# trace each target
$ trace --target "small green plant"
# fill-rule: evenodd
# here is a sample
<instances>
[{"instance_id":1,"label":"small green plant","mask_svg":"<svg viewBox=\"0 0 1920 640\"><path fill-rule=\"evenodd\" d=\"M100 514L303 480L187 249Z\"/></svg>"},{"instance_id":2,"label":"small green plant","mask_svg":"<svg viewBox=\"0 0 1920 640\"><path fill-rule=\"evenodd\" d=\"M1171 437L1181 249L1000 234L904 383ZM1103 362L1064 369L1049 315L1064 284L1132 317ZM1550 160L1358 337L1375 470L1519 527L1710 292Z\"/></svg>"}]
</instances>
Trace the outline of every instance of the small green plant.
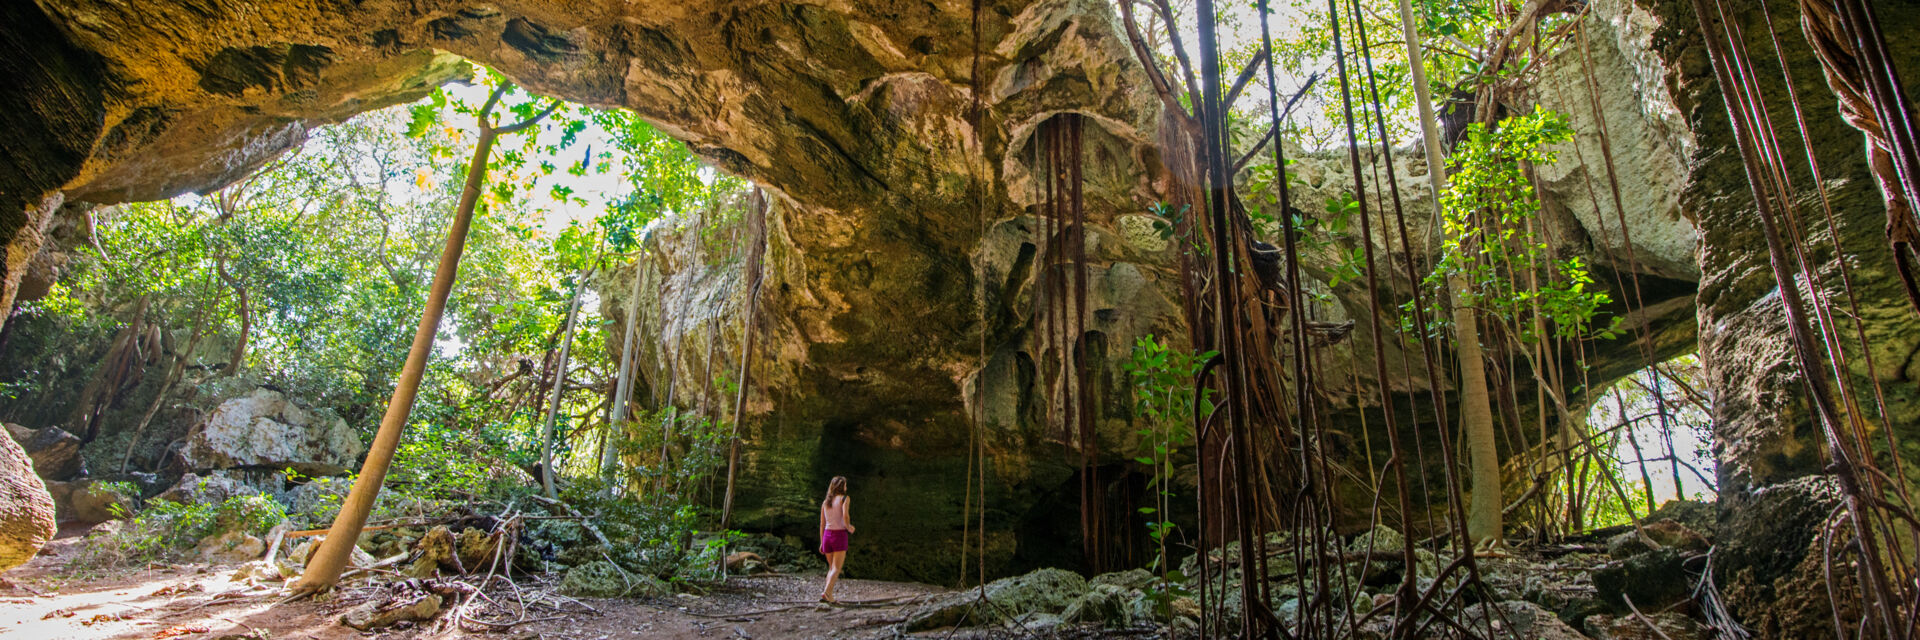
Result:
<instances>
[{"instance_id":1,"label":"small green plant","mask_svg":"<svg viewBox=\"0 0 1920 640\"><path fill-rule=\"evenodd\" d=\"M1215 410L1210 389L1200 388L1196 394L1195 377L1216 352L1195 353L1170 347L1165 340L1148 335L1136 339L1129 360L1121 365L1128 373L1134 390L1135 414L1145 425L1135 433L1140 437L1140 449L1134 460L1152 470L1148 485L1155 495L1155 505L1139 508L1140 513L1149 518L1147 529L1158 550L1150 567L1159 574L1159 581L1147 591L1156 601L1157 610L1163 610L1175 598L1186 595L1183 585L1186 577L1171 567L1166 546L1177 528L1170 515L1177 461L1195 441L1195 418L1203 419Z\"/></svg>"},{"instance_id":2,"label":"small green plant","mask_svg":"<svg viewBox=\"0 0 1920 640\"><path fill-rule=\"evenodd\" d=\"M1149 211L1154 214L1153 226L1163 240L1174 241L1191 207L1183 204L1177 208L1163 202L1156 202L1149 206ZM1204 257L1208 254L1208 246L1190 233L1189 237L1181 238L1196 255Z\"/></svg>"}]
</instances>

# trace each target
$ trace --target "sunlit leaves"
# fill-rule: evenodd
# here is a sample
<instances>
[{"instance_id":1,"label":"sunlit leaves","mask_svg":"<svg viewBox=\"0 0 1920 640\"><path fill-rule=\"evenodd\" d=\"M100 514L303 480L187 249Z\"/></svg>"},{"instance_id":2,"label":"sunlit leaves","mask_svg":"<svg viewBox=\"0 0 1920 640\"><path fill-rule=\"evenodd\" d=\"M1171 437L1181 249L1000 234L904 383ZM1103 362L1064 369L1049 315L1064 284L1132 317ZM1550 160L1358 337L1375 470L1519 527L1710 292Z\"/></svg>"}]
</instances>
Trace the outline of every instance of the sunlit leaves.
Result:
<instances>
[{"instance_id":1,"label":"sunlit leaves","mask_svg":"<svg viewBox=\"0 0 1920 640\"><path fill-rule=\"evenodd\" d=\"M1593 322L1610 299L1606 292L1587 288L1594 283L1583 261L1577 258L1557 259L1552 256L1536 216L1541 206L1526 167L1554 162L1553 145L1571 141L1573 132L1564 116L1538 107L1533 112L1501 121L1496 129L1473 123L1452 159L1454 170L1442 199L1446 239L1442 262L1428 282L1437 288L1449 273L1461 276L1469 286L1463 298L1507 327L1523 343L1555 338L1614 337L1619 322L1596 328ZM1552 335L1539 335L1542 325Z\"/></svg>"}]
</instances>

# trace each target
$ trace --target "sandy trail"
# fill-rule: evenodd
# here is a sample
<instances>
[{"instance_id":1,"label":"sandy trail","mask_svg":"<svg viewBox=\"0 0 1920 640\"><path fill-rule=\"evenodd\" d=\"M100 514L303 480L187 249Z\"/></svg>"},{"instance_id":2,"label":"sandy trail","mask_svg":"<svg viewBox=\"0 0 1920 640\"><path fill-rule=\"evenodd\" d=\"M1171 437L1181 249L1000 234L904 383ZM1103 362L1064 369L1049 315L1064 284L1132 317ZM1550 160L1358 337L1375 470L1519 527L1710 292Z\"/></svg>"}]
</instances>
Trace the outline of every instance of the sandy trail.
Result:
<instances>
[{"instance_id":1,"label":"sandy trail","mask_svg":"<svg viewBox=\"0 0 1920 640\"><path fill-rule=\"evenodd\" d=\"M110 575L74 574L63 566L77 539L58 540L30 563L3 575L12 585L0 589L0 637L42 639L77 638L227 640L246 638L345 640L352 638L548 638L572 640L658 639L857 638L898 637L893 627L922 602L948 590L928 585L865 580L844 580L837 593L843 604L831 607L815 602L822 580L816 575L736 577L700 596L685 594L660 598L549 600L559 605L530 612L526 622L493 632L479 625L432 635L430 625L363 633L337 623L340 615L369 596L371 587L347 585L335 599L279 604L281 585L235 577L233 567L197 565L158 566ZM553 590L558 576L519 579L518 585L528 593Z\"/></svg>"}]
</instances>

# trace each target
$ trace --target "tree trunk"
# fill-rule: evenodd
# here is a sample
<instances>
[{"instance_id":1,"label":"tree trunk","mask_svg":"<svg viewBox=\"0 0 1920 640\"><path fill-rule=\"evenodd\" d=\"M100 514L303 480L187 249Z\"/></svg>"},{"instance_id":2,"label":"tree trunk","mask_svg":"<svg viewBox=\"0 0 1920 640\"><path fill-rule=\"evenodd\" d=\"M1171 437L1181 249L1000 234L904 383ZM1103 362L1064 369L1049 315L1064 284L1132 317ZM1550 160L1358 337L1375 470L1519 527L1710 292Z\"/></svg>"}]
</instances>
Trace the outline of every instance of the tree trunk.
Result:
<instances>
[{"instance_id":1,"label":"tree trunk","mask_svg":"<svg viewBox=\"0 0 1920 640\"><path fill-rule=\"evenodd\" d=\"M318 549L313 553L301 578L291 586L295 598L330 591L337 583L371 511L396 452L400 435L413 407L437 330L453 285L474 212L486 178L491 147L496 137L531 127L552 112L557 102L532 118L504 128L494 128L489 120L489 113L509 87L505 85L495 89L477 117L481 131L468 170L468 176L438 264L430 293L403 369L359 475Z\"/></svg>"},{"instance_id":2,"label":"tree trunk","mask_svg":"<svg viewBox=\"0 0 1920 640\"><path fill-rule=\"evenodd\" d=\"M1471 503L1468 508L1467 535L1474 544L1499 538L1503 530L1500 470L1477 320L1471 308L1465 304L1466 282L1458 276L1447 277L1461 373L1461 401L1460 414L1470 460ZM1440 199L1446 188L1444 154L1421 59L1422 50L1411 20L1412 10L1407 0L1401 0L1400 9L1427 156L1429 178L1434 194L1434 224L1440 224L1442 216Z\"/></svg>"},{"instance_id":3,"label":"tree trunk","mask_svg":"<svg viewBox=\"0 0 1920 640\"><path fill-rule=\"evenodd\" d=\"M616 384L612 414L608 422L608 436L602 448L601 471L603 475L612 474L618 458L616 445L631 414L630 407L632 384L636 366L635 359L638 342L635 337L641 290L641 280L638 259L636 259L634 281L627 310L620 367Z\"/></svg>"},{"instance_id":4,"label":"tree trunk","mask_svg":"<svg viewBox=\"0 0 1920 640\"><path fill-rule=\"evenodd\" d=\"M226 270L224 257L216 263L216 270L220 277L232 288L236 295L237 312L240 319L239 338L231 353L226 374L232 376L238 375L247 349L251 327L250 300L246 289L241 282Z\"/></svg>"},{"instance_id":5,"label":"tree trunk","mask_svg":"<svg viewBox=\"0 0 1920 640\"><path fill-rule=\"evenodd\" d=\"M126 472L132 453L137 447L144 429L148 427L173 386L184 376L184 368L203 337L207 312L205 306L196 316L194 327L185 348L180 352L164 378L162 384L130 436L127 449L119 466L119 472Z\"/></svg>"},{"instance_id":6,"label":"tree trunk","mask_svg":"<svg viewBox=\"0 0 1920 640\"><path fill-rule=\"evenodd\" d=\"M554 481L553 454L556 422L560 407L561 397L565 386L570 358L570 348L575 334L577 317L587 276L591 273L591 269L582 269L578 274L567 317L547 414L543 423L542 481L544 492L549 499L557 499Z\"/></svg>"},{"instance_id":7,"label":"tree trunk","mask_svg":"<svg viewBox=\"0 0 1920 640\"><path fill-rule=\"evenodd\" d=\"M766 243L765 217L770 206L762 192L756 189L750 201L749 219L754 245L748 248L746 267L749 282L745 313L742 320L743 340L736 382L738 386L733 413L733 422L729 448L727 477L719 530L725 531L729 525L735 491L735 481L740 453L740 425L743 418L748 386L748 369L755 343L754 318L763 277L762 265Z\"/></svg>"}]
</instances>

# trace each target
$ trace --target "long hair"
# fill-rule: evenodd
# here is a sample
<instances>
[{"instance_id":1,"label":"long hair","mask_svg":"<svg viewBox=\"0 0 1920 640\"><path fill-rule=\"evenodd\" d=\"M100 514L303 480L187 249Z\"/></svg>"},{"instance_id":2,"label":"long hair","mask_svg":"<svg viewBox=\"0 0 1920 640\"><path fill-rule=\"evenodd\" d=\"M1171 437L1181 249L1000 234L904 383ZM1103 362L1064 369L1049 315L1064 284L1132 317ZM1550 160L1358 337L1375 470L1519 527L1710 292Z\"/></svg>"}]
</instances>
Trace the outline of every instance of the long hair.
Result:
<instances>
[{"instance_id":1,"label":"long hair","mask_svg":"<svg viewBox=\"0 0 1920 640\"><path fill-rule=\"evenodd\" d=\"M830 481L826 496L822 503L823 508L832 504L835 498L847 495L847 479L843 476L835 476Z\"/></svg>"}]
</instances>

